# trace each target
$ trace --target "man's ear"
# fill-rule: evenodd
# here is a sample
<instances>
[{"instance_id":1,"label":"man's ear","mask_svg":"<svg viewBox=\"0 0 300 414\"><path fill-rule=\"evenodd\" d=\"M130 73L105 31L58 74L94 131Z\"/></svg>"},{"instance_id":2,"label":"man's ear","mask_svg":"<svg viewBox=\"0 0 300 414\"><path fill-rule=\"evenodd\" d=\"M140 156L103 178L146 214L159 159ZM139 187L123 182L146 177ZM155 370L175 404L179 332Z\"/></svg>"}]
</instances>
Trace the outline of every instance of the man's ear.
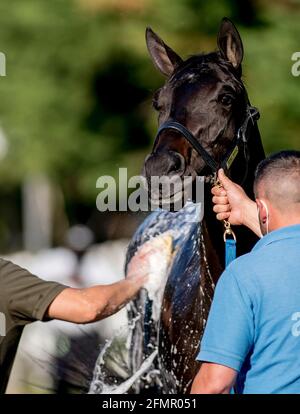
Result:
<instances>
[{"instance_id":1,"label":"man's ear","mask_svg":"<svg viewBox=\"0 0 300 414\"><path fill-rule=\"evenodd\" d=\"M258 212L260 219L264 225L266 223L268 216L268 211L267 211L265 203L261 201L262 200L256 198L256 201L255 199L258 208Z\"/></svg>"},{"instance_id":2,"label":"man's ear","mask_svg":"<svg viewBox=\"0 0 300 414\"><path fill-rule=\"evenodd\" d=\"M241 38L238 31L233 23L226 17L222 19L219 31L217 41L219 49L223 57L227 60L232 64L235 69L239 68L243 59L243 46Z\"/></svg>"},{"instance_id":3,"label":"man's ear","mask_svg":"<svg viewBox=\"0 0 300 414\"><path fill-rule=\"evenodd\" d=\"M166 76L170 76L182 61L182 60L170 47L166 45L160 37L149 27L147 27L146 32L146 42L149 53L152 60L157 69Z\"/></svg>"}]
</instances>

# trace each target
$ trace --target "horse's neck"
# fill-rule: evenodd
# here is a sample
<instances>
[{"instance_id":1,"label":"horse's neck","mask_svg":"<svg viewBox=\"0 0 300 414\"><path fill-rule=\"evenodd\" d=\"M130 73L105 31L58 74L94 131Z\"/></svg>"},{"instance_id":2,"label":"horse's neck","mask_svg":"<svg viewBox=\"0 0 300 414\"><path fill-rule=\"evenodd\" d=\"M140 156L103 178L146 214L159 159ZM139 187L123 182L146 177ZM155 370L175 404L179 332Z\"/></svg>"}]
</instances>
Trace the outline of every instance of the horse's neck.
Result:
<instances>
[{"instance_id":1,"label":"horse's neck","mask_svg":"<svg viewBox=\"0 0 300 414\"><path fill-rule=\"evenodd\" d=\"M205 197L204 216L202 224L202 231L209 265L212 270L212 275L215 282L217 281L221 273L224 269L225 255L225 248L223 238L223 231L224 233L223 223L217 220L213 208L212 198L209 185L206 185L205 192ZM249 159L247 175L243 184L243 187L250 198L253 198L253 185L255 170L259 162L266 157L265 155L261 140L259 131L256 123L251 127L250 136L248 142ZM239 256L250 251L258 239L251 231L243 226L238 226L234 228L237 238L237 255ZM239 157L236 161L232 176L232 180L238 182L244 172L245 166L245 161L243 157Z\"/></svg>"}]
</instances>

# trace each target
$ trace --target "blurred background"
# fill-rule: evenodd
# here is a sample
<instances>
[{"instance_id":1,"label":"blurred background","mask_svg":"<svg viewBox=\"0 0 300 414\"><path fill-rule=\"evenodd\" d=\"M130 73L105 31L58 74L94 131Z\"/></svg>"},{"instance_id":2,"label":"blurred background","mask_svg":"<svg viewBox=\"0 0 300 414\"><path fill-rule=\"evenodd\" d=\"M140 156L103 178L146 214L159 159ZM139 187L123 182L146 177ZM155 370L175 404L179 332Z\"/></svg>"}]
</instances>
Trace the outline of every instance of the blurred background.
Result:
<instances>
[{"instance_id":1,"label":"blurred background","mask_svg":"<svg viewBox=\"0 0 300 414\"><path fill-rule=\"evenodd\" d=\"M94 283L107 283L123 278L124 256L127 244L137 226L144 218L143 214L118 212L100 213L96 208L97 178L102 175L113 175L117 180L119 167L128 167L128 176L139 174L146 154L151 147L156 127L156 118L151 106L152 93L163 83L163 78L153 67L146 50L144 35L146 26L150 26L182 57L216 48L216 36L221 18L226 15L235 22L242 36L245 52L243 68L245 81L252 104L259 107L261 113L260 128L266 153L285 148L299 149L300 77L292 77L292 53L300 50L300 0L133 0L2 0L0 4L0 51L6 54L6 77L0 77L0 253L44 278L53 279L75 286L84 286ZM38 324L26 329L8 392L86 392L92 372L93 365L99 351L97 346L127 322L125 310L111 320L89 328L81 328L59 323ZM83 358L84 351L72 348L78 337L85 337L90 357L75 369L72 361ZM65 363L71 350L80 355L70 362L72 381L65 377L67 369L52 360L59 359Z\"/></svg>"}]
</instances>

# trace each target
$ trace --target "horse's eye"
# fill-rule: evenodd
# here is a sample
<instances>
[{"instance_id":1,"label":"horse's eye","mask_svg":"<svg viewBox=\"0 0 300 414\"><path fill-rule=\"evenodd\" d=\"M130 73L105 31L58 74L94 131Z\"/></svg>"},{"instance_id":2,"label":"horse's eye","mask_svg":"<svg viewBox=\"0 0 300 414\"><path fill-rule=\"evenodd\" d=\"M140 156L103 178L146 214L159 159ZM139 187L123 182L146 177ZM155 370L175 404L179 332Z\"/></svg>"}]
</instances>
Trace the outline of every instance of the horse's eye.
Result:
<instances>
[{"instance_id":1,"label":"horse's eye","mask_svg":"<svg viewBox=\"0 0 300 414\"><path fill-rule=\"evenodd\" d=\"M160 106L157 100L153 100L152 103L153 108L157 111L160 111L161 109L161 104Z\"/></svg>"},{"instance_id":2,"label":"horse's eye","mask_svg":"<svg viewBox=\"0 0 300 414\"><path fill-rule=\"evenodd\" d=\"M222 104L227 106L232 104L233 100L233 97L231 95L225 94L227 95L223 95L221 99Z\"/></svg>"}]
</instances>

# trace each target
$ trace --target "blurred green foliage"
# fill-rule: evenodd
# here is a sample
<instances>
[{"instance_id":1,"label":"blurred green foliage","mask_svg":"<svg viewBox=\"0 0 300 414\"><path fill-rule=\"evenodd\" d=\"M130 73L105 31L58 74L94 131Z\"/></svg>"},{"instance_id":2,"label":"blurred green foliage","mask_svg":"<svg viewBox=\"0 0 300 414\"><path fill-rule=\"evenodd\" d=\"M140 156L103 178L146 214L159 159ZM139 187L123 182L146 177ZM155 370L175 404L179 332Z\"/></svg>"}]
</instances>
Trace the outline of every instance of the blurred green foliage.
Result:
<instances>
[{"instance_id":1,"label":"blurred green foliage","mask_svg":"<svg viewBox=\"0 0 300 414\"><path fill-rule=\"evenodd\" d=\"M96 193L95 185L97 177L103 174L116 175L119 166L128 166L131 174L139 173L143 159L151 145L156 125L155 115L151 108L151 93L164 81L154 69L147 54L144 38L145 27L149 25L182 56L215 49L217 32L221 18L226 15L235 21L242 36L245 50L244 77L252 103L261 109L260 129L267 152L284 148L299 148L298 132L300 113L300 79L291 75L291 55L300 48L300 2L296 0L283 1L219 0L103 0L12 0L0 2L0 50L7 55L7 76L0 79L0 122L9 142L8 153L0 164L0 188L19 186L25 175L45 173L61 186L68 201L78 199L94 205Z\"/></svg>"}]
</instances>

